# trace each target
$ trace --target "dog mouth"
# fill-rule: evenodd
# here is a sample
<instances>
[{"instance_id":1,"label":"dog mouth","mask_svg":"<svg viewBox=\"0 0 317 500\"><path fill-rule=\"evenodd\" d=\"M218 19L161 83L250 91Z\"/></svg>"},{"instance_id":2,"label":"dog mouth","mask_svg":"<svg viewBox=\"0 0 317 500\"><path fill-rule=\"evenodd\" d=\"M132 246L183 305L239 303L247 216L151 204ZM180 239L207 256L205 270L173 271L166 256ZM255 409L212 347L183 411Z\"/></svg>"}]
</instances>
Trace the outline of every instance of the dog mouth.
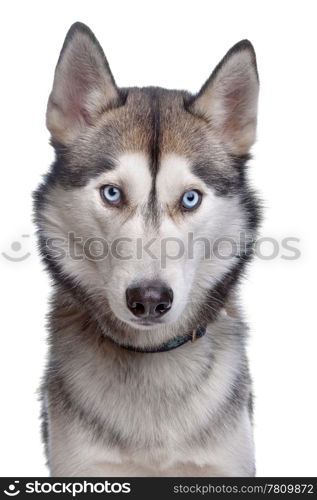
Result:
<instances>
[{"instance_id":1,"label":"dog mouth","mask_svg":"<svg viewBox=\"0 0 317 500\"><path fill-rule=\"evenodd\" d=\"M154 320L148 319L144 319L138 318L140 319L130 319L129 322L136 326L140 326L150 328L150 327L154 327L163 323L163 321L158 319Z\"/></svg>"}]
</instances>

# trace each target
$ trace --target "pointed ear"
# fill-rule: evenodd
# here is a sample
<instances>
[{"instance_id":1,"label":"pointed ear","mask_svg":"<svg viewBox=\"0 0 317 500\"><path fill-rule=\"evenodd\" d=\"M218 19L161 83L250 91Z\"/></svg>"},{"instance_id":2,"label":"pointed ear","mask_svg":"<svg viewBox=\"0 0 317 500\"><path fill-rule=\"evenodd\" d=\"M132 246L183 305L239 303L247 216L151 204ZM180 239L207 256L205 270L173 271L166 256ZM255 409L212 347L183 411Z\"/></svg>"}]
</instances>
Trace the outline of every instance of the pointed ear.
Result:
<instances>
[{"instance_id":1,"label":"pointed ear","mask_svg":"<svg viewBox=\"0 0 317 500\"><path fill-rule=\"evenodd\" d=\"M52 135L53 141L66 145L72 141L89 126L94 124L99 117L106 109L119 104L119 92L102 49L95 37L88 27L81 23L75 23L70 29L67 35L56 67L52 92L49 98L47 110L47 126Z\"/></svg>"},{"instance_id":2,"label":"pointed ear","mask_svg":"<svg viewBox=\"0 0 317 500\"><path fill-rule=\"evenodd\" d=\"M247 40L243 40L231 48L215 69L211 76L204 85L190 107L190 112L205 117L227 145L232 154L239 155L246 155L255 140L259 84L255 54L252 44Z\"/></svg>"}]
</instances>

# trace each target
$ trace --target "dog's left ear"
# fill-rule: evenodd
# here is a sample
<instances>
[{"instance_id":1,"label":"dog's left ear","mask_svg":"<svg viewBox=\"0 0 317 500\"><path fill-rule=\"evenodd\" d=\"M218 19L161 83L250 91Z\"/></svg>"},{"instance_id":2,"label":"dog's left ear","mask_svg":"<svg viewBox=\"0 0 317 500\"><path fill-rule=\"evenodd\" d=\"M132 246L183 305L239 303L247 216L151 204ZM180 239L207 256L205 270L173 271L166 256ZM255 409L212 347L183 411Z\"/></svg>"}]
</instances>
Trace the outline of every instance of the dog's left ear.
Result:
<instances>
[{"instance_id":1,"label":"dog's left ear","mask_svg":"<svg viewBox=\"0 0 317 500\"><path fill-rule=\"evenodd\" d=\"M210 122L211 126L225 143L231 153L238 156L247 154L250 148L255 141L259 84L255 54L252 44L247 40L243 40L231 48L215 69L190 106L190 111L201 116Z\"/></svg>"},{"instance_id":2,"label":"dog's left ear","mask_svg":"<svg viewBox=\"0 0 317 500\"><path fill-rule=\"evenodd\" d=\"M78 22L73 24L68 32L56 67L52 92L49 98L47 110L47 126L52 136L53 140L64 145L68 145L80 134L86 130L88 126L94 125L104 111L119 104L120 96L106 58L100 45L91 30L84 24Z\"/></svg>"}]
</instances>

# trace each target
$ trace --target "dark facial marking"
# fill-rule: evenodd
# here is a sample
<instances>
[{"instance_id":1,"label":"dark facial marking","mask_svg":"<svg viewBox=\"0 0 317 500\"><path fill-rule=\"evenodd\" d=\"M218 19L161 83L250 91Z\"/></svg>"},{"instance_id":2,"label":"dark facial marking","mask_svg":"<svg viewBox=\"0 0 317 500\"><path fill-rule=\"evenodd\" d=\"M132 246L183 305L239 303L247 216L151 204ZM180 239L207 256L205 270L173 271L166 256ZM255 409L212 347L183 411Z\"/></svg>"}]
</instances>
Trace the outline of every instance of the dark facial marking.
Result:
<instances>
[{"instance_id":1,"label":"dark facial marking","mask_svg":"<svg viewBox=\"0 0 317 500\"><path fill-rule=\"evenodd\" d=\"M221 196L235 193L238 183L239 178L237 173L234 170L226 175L226 173L215 167L212 160L207 160L202 162L196 163L192 168L193 173L198 177L208 186L214 189L215 193Z\"/></svg>"},{"instance_id":2,"label":"dark facial marking","mask_svg":"<svg viewBox=\"0 0 317 500\"><path fill-rule=\"evenodd\" d=\"M160 89L156 88L148 88L146 91L149 97L151 112L150 125L151 129L149 151L150 149L150 156L152 180L152 186L150 191L146 213L146 222L151 222L156 228L159 223L159 209L156 194L156 178L159 166L160 152Z\"/></svg>"},{"instance_id":3,"label":"dark facial marking","mask_svg":"<svg viewBox=\"0 0 317 500\"><path fill-rule=\"evenodd\" d=\"M160 148L160 109L159 94L159 90L155 88L149 88L148 91L150 100L151 112L151 125L152 131L150 143L151 165L151 171L154 178L157 173L158 167Z\"/></svg>"}]
</instances>

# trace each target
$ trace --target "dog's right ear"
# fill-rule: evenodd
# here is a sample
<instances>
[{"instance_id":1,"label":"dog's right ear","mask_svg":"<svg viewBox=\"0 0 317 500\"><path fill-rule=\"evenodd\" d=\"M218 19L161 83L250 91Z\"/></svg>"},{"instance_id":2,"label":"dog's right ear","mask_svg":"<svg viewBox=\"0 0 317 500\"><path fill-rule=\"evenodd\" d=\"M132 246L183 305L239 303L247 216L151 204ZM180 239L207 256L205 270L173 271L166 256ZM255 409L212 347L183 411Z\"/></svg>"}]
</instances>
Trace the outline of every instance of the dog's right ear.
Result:
<instances>
[{"instance_id":1,"label":"dog's right ear","mask_svg":"<svg viewBox=\"0 0 317 500\"><path fill-rule=\"evenodd\" d=\"M88 127L93 125L104 111L119 104L120 98L119 93L105 56L101 47L94 35L88 27L81 23L74 23L67 34L56 68L52 92L49 98L47 110L47 126L52 136L53 141L65 145L69 144Z\"/></svg>"}]
</instances>

